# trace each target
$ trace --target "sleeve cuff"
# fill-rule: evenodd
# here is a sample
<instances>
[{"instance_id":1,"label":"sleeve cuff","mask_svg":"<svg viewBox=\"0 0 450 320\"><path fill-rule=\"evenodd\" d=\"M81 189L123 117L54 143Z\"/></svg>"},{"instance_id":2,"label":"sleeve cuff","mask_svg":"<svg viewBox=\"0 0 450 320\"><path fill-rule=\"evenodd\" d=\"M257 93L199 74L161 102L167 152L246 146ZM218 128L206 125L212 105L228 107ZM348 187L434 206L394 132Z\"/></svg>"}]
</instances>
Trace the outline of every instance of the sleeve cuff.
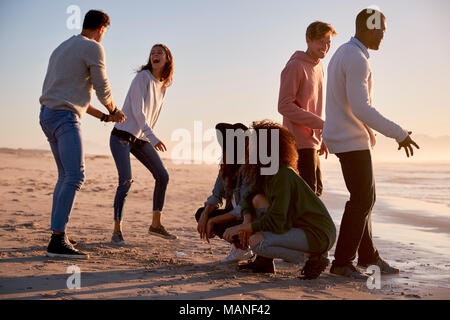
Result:
<instances>
[{"instance_id":1,"label":"sleeve cuff","mask_svg":"<svg viewBox=\"0 0 450 320\"><path fill-rule=\"evenodd\" d=\"M237 206L230 211L228 213L238 218L238 219L242 219L241 214L241 207L239 206Z\"/></svg>"},{"instance_id":2,"label":"sleeve cuff","mask_svg":"<svg viewBox=\"0 0 450 320\"><path fill-rule=\"evenodd\" d=\"M221 203L214 200L212 200L208 199L204 204L206 208L207 205L215 206L214 207L218 208L221 204Z\"/></svg>"},{"instance_id":3,"label":"sleeve cuff","mask_svg":"<svg viewBox=\"0 0 450 320\"><path fill-rule=\"evenodd\" d=\"M154 148L160 141L157 137L153 135L151 135L147 136L147 137Z\"/></svg>"},{"instance_id":4,"label":"sleeve cuff","mask_svg":"<svg viewBox=\"0 0 450 320\"><path fill-rule=\"evenodd\" d=\"M408 135L408 132L402 129L403 130L403 134L397 138L397 142L399 143L406 139Z\"/></svg>"}]
</instances>

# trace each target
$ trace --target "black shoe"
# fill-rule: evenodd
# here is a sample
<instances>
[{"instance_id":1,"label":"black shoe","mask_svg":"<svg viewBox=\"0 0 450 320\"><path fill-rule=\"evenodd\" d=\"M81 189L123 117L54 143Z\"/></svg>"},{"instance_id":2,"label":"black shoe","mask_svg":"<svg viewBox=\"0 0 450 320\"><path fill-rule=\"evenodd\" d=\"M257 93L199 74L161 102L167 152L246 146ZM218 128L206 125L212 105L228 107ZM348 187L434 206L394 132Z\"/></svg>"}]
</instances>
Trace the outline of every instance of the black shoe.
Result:
<instances>
[{"instance_id":1,"label":"black shoe","mask_svg":"<svg viewBox=\"0 0 450 320\"><path fill-rule=\"evenodd\" d=\"M64 234L62 235L52 234L50 242L48 246L46 255L49 257L73 258L78 259L87 259L89 258L88 254L78 250L73 247L72 244L68 243Z\"/></svg>"},{"instance_id":2,"label":"black shoe","mask_svg":"<svg viewBox=\"0 0 450 320\"><path fill-rule=\"evenodd\" d=\"M382 274L399 274L400 270L396 268L392 267L385 261L380 257L377 257L376 261L374 263L370 263L358 262L357 266L362 268L366 268L370 265L374 265L379 267Z\"/></svg>"},{"instance_id":3,"label":"black shoe","mask_svg":"<svg viewBox=\"0 0 450 320\"><path fill-rule=\"evenodd\" d=\"M351 263L346 264L342 266L338 266L333 263L330 269L330 273L350 278L360 280L367 280L368 276L365 275L358 271L355 266Z\"/></svg>"},{"instance_id":4,"label":"black shoe","mask_svg":"<svg viewBox=\"0 0 450 320\"><path fill-rule=\"evenodd\" d=\"M312 255L306 262L300 274L304 276L300 278L306 280L315 279L319 277L321 273L325 270L329 263L328 259L322 255Z\"/></svg>"},{"instance_id":5,"label":"black shoe","mask_svg":"<svg viewBox=\"0 0 450 320\"><path fill-rule=\"evenodd\" d=\"M247 262L249 263L238 265L238 270L241 271L249 271L255 273L275 273L275 268L274 263L272 258L268 258L260 256L258 256L252 261Z\"/></svg>"},{"instance_id":6,"label":"black shoe","mask_svg":"<svg viewBox=\"0 0 450 320\"><path fill-rule=\"evenodd\" d=\"M78 242L68 237L66 233L65 232L66 241L73 245L74 247L77 243Z\"/></svg>"}]
</instances>

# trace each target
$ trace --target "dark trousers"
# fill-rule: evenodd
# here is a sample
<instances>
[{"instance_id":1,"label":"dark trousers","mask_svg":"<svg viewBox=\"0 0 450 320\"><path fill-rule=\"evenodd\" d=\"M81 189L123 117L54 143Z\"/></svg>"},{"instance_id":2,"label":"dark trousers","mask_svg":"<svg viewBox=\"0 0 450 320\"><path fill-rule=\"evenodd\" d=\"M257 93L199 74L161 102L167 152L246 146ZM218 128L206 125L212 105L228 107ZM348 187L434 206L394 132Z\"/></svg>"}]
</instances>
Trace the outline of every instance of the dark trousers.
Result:
<instances>
[{"instance_id":1,"label":"dark trousers","mask_svg":"<svg viewBox=\"0 0 450 320\"><path fill-rule=\"evenodd\" d=\"M214 233L221 238L223 238L223 235L226 229L242 223L242 221L236 220L232 220L234 221L230 221L222 223L214 224ZM218 209L210 213L209 218L212 218L227 213L232 209ZM201 214L203 211L205 207L203 207L198 209L195 215L195 218L197 222L199 221Z\"/></svg>"},{"instance_id":2,"label":"dark trousers","mask_svg":"<svg viewBox=\"0 0 450 320\"><path fill-rule=\"evenodd\" d=\"M336 154L340 162L346 186L350 194L350 199L346 202L345 209L340 226L340 230L335 252L335 260L333 264L340 266L353 262L358 252L358 259L360 263L373 263L378 256L378 252L373 243L372 236L371 212L376 199L375 188L375 184L372 165L371 154L369 150L361 150Z\"/></svg>"},{"instance_id":3,"label":"dark trousers","mask_svg":"<svg viewBox=\"0 0 450 320\"><path fill-rule=\"evenodd\" d=\"M320 167L320 162L319 158L318 151L314 149L297 149L299 155L297 167L301 177L316 194L317 196L321 196L323 190L322 177Z\"/></svg>"}]
</instances>

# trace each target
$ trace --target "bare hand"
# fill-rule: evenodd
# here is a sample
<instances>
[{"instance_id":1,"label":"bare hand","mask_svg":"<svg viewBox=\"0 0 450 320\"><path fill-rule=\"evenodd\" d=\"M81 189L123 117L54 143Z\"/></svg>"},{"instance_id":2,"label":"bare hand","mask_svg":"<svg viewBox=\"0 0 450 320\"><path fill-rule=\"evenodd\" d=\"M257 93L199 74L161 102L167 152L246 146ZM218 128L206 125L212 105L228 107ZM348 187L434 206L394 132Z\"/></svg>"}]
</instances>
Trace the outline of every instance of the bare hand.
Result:
<instances>
[{"instance_id":1,"label":"bare hand","mask_svg":"<svg viewBox=\"0 0 450 320\"><path fill-rule=\"evenodd\" d=\"M163 142L160 141L157 145L156 143L155 149L158 151L162 151L161 152L167 151L167 149L165 145L164 146Z\"/></svg>"},{"instance_id":2,"label":"bare hand","mask_svg":"<svg viewBox=\"0 0 450 320\"><path fill-rule=\"evenodd\" d=\"M126 120L126 116L124 114L121 110L117 110L116 113L112 114L109 115L107 121L110 122L110 121L113 122L122 123Z\"/></svg>"},{"instance_id":3,"label":"bare hand","mask_svg":"<svg viewBox=\"0 0 450 320\"><path fill-rule=\"evenodd\" d=\"M321 155L325 154L325 159L327 159L329 153L325 143L322 139L322 143L321 146L319 150L319 156L323 156Z\"/></svg>"},{"instance_id":4,"label":"bare hand","mask_svg":"<svg viewBox=\"0 0 450 320\"><path fill-rule=\"evenodd\" d=\"M247 249L248 247L248 242L250 235L249 233L242 231L240 232L239 233L239 248L243 250Z\"/></svg>"},{"instance_id":5,"label":"bare hand","mask_svg":"<svg viewBox=\"0 0 450 320\"><path fill-rule=\"evenodd\" d=\"M405 151L408 158L410 153L412 157L413 155L413 150L412 146L414 146L418 149L420 149L416 142L412 140L410 136L412 133L412 131L408 131L408 136L401 142L399 144L398 150L402 149L400 148L405 148Z\"/></svg>"},{"instance_id":6,"label":"bare hand","mask_svg":"<svg viewBox=\"0 0 450 320\"><path fill-rule=\"evenodd\" d=\"M209 239L214 237L215 236L214 229L214 225L211 220L208 220L206 227L206 234L205 239L209 244Z\"/></svg>"},{"instance_id":7,"label":"bare hand","mask_svg":"<svg viewBox=\"0 0 450 320\"><path fill-rule=\"evenodd\" d=\"M208 216L206 215L205 211L203 211L198 222L197 229L198 232L200 236L200 239L202 239L206 237L206 229L208 220Z\"/></svg>"},{"instance_id":8,"label":"bare hand","mask_svg":"<svg viewBox=\"0 0 450 320\"><path fill-rule=\"evenodd\" d=\"M233 236L239 233L239 225L232 227L226 229L223 235L223 239L230 243L234 242L233 241Z\"/></svg>"}]
</instances>

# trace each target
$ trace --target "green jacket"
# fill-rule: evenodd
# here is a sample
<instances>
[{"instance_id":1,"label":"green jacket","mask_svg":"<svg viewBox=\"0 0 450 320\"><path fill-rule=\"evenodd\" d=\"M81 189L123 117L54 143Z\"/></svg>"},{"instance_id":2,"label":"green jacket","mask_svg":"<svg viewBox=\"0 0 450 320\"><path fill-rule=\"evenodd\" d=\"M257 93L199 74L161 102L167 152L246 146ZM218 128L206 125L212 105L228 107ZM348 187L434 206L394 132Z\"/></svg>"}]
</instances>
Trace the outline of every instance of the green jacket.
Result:
<instances>
[{"instance_id":1,"label":"green jacket","mask_svg":"<svg viewBox=\"0 0 450 320\"><path fill-rule=\"evenodd\" d=\"M252 223L253 232L266 231L278 234L282 234L294 227L304 230L308 240L311 253L323 253L331 249L336 239L336 228L324 204L309 187L305 182L291 167L285 165L280 167L277 173L272 176L267 176L263 188L264 194L270 205L265 215ZM252 188L244 197L241 214L250 214L254 215L254 209L252 205L252 199L258 192L256 188Z\"/></svg>"}]
</instances>

